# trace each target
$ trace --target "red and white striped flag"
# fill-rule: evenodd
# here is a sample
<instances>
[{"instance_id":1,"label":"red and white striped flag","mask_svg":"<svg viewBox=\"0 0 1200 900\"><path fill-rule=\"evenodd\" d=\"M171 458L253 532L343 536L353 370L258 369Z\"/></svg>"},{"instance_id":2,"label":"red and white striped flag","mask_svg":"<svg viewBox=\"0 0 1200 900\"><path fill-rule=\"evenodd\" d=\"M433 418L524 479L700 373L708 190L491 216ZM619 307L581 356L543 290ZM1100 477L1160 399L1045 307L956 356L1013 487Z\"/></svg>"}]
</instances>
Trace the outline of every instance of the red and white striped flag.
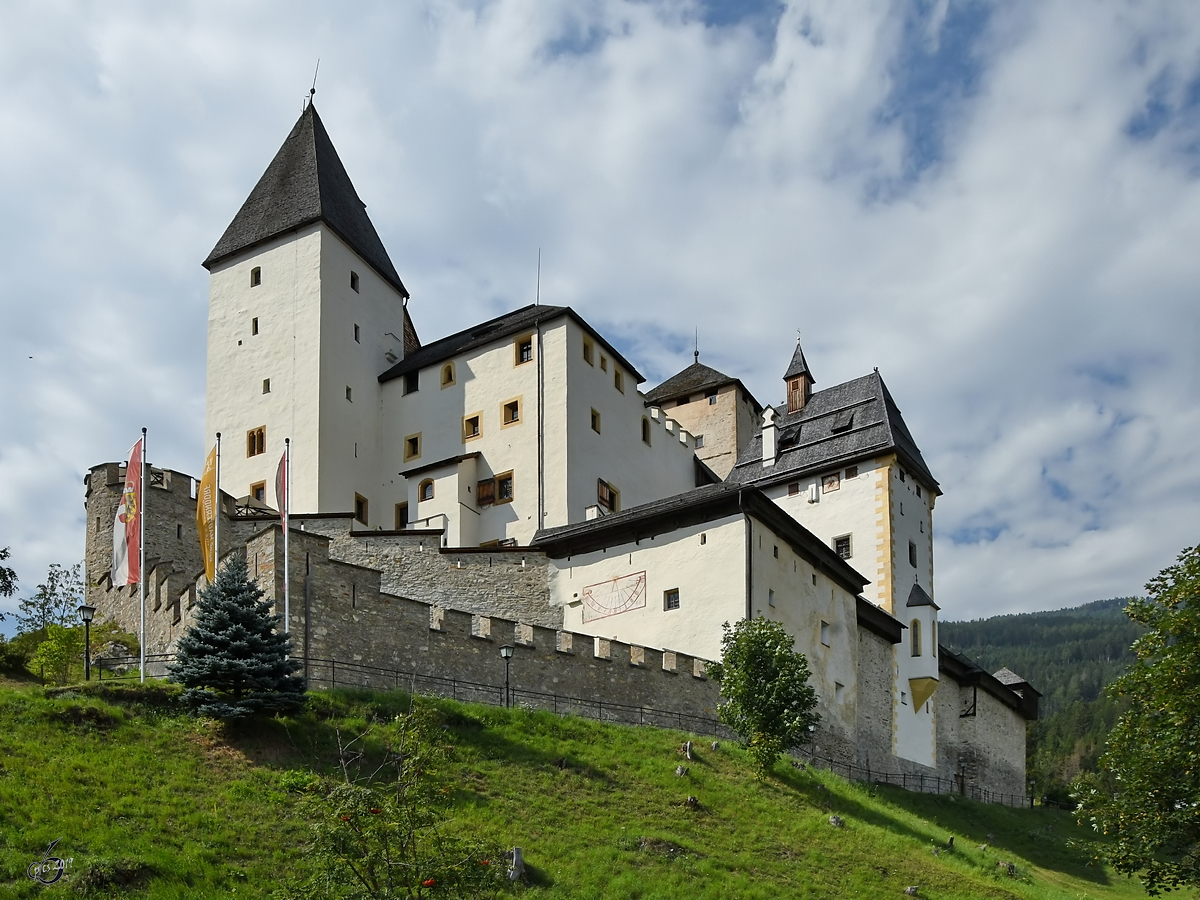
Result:
<instances>
[{"instance_id":1,"label":"red and white striped flag","mask_svg":"<svg viewBox=\"0 0 1200 900\"><path fill-rule=\"evenodd\" d=\"M139 439L129 451L127 471L123 493L115 516L113 532L113 551L111 577L113 587L139 583L141 579L140 562L140 520L142 513L143 467L143 439Z\"/></svg>"}]
</instances>

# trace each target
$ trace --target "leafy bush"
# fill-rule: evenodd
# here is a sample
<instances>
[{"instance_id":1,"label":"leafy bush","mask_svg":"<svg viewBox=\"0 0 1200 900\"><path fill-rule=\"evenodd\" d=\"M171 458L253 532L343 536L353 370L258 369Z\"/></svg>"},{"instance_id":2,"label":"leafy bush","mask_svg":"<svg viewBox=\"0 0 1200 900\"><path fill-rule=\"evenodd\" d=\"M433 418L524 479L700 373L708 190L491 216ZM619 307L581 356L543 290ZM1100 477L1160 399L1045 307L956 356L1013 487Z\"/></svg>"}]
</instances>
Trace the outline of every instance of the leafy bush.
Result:
<instances>
[{"instance_id":1,"label":"leafy bush","mask_svg":"<svg viewBox=\"0 0 1200 900\"><path fill-rule=\"evenodd\" d=\"M19 645L15 645L0 635L0 673L19 676L28 674L28 664L30 656L29 652Z\"/></svg>"}]
</instances>

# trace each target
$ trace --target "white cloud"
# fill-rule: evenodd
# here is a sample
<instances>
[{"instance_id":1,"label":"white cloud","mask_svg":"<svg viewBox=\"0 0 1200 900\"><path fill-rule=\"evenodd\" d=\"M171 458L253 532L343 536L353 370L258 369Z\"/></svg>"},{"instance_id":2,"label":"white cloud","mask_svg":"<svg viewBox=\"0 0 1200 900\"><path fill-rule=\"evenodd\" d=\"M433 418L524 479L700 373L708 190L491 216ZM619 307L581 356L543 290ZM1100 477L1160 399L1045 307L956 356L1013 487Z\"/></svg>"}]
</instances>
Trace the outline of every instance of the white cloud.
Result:
<instances>
[{"instance_id":1,"label":"white cloud","mask_svg":"<svg viewBox=\"0 0 1200 900\"><path fill-rule=\"evenodd\" d=\"M938 601L949 616L1065 605L1134 591L1193 537L1200 481L1188 461L1200 435L1197 407L1198 157L1188 90L1200 70L1200 13L1183 4L1110 2L1086 15L1069 2L999 4L965 24L955 4L866 3L790 2L772 36L747 27L707 27L693 3L431 2L343 9L323 4L8 4L0 12L0 209L0 337L5 389L0 404L0 538L28 589L51 563L82 555L82 475L89 465L120 457L146 423L154 461L193 471L201 462L206 275L199 266L298 115L319 56L318 108L413 297L412 311L426 340L532 300L537 247L543 247L543 301L571 304L622 344L653 382L687 364L695 326L706 361L744 380L764 403L777 400L797 327L821 388L879 366L945 491L936 511ZM1154 129L1130 129L1158 91L1163 97Z\"/></svg>"}]
</instances>

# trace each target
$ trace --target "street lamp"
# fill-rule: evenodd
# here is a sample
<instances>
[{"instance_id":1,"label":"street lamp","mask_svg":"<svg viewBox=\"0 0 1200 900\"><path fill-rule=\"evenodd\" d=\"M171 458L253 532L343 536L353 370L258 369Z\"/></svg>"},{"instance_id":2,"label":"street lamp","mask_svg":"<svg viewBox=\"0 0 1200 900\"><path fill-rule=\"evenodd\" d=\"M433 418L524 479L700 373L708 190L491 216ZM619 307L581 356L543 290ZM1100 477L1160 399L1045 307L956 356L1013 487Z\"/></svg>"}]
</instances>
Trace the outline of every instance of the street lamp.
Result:
<instances>
[{"instance_id":1,"label":"street lamp","mask_svg":"<svg viewBox=\"0 0 1200 900\"><path fill-rule=\"evenodd\" d=\"M511 707L511 696L509 682L509 675L510 661L516 651L514 645L503 645L500 649L500 653L505 662L505 707Z\"/></svg>"},{"instance_id":2,"label":"street lamp","mask_svg":"<svg viewBox=\"0 0 1200 900\"><path fill-rule=\"evenodd\" d=\"M78 607L78 612L85 625L85 681L90 681L90 624L96 612L96 608L90 606L86 604L83 604Z\"/></svg>"}]
</instances>

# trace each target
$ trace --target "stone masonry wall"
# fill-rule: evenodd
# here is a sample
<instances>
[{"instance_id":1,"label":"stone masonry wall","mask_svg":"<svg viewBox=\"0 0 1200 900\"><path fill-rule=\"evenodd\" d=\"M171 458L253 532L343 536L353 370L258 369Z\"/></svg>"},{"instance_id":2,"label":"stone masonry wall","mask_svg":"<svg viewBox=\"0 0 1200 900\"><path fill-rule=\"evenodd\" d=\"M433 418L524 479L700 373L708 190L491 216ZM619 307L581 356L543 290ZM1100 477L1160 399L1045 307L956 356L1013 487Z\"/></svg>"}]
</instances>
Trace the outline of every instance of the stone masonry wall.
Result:
<instances>
[{"instance_id":1,"label":"stone masonry wall","mask_svg":"<svg viewBox=\"0 0 1200 900\"><path fill-rule=\"evenodd\" d=\"M860 627L858 631L858 652L857 743L856 764L869 769L878 769L893 764L892 747L892 726L895 667L893 644L876 634Z\"/></svg>"},{"instance_id":2,"label":"stone masonry wall","mask_svg":"<svg viewBox=\"0 0 1200 900\"><path fill-rule=\"evenodd\" d=\"M998 793L1023 795L1025 791L1026 723L1020 713L1005 704L982 688L974 689L968 685L960 685L943 672L942 682L935 696L938 731L938 768L960 774L967 786ZM974 698L974 715L963 715L971 706Z\"/></svg>"}]
</instances>

